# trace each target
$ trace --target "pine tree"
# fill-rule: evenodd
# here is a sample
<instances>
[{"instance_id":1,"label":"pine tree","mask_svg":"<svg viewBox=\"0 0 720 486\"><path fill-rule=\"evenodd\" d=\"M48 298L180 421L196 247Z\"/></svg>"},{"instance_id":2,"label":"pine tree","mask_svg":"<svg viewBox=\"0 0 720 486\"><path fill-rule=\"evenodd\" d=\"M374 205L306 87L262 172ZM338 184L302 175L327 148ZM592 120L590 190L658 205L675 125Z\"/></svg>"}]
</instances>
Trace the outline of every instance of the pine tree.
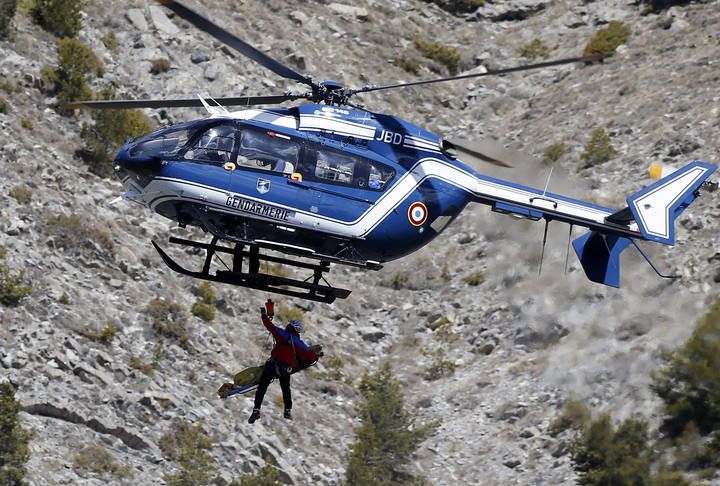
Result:
<instances>
[{"instance_id":1,"label":"pine tree","mask_svg":"<svg viewBox=\"0 0 720 486\"><path fill-rule=\"evenodd\" d=\"M17 0L0 0L0 38L4 38L8 36L10 24L15 14L17 7Z\"/></svg>"},{"instance_id":2,"label":"pine tree","mask_svg":"<svg viewBox=\"0 0 720 486\"><path fill-rule=\"evenodd\" d=\"M665 403L666 425L668 432L673 436L679 436L692 421L704 435L720 428L720 299L717 299L707 314L699 321L687 342L677 351L662 355L667 365L658 373L653 375L652 388Z\"/></svg>"},{"instance_id":3,"label":"pine tree","mask_svg":"<svg viewBox=\"0 0 720 486\"><path fill-rule=\"evenodd\" d=\"M406 466L421 443L430 434L432 426L416 426L414 417L405 409L404 400L399 381L394 377L390 365L386 363L377 373L363 376L360 385L360 390L365 402L358 407L358 415L362 423L355 431L356 442L352 448L346 473L346 481L348 485L361 486L370 485L379 486L408 483L418 479L406 471Z\"/></svg>"},{"instance_id":4,"label":"pine tree","mask_svg":"<svg viewBox=\"0 0 720 486\"><path fill-rule=\"evenodd\" d=\"M44 29L55 34L59 37L75 37L82 27L82 22L81 11L84 6L84 0L34 0L31 10L31 14L35 22Z\"/></svg>"},{"instance_id":5,"label":"pine tree","mask_svg":"<svg viewBox=\"0 0 720 486\"><path fill-rule=\"evenodd\" d=\"M15 400L15 387L8 382L2 382L0 386L0 484L10 486L19 486L23 484L24 471L23 466L29 456L28 443L32 434L22 428L18 415L20 408L19 402Z\"/></svg>"},{"instance_id":6,"label":"pine tree","mask_svg":"<svg viewBox=\"0 0 720 486\"><path fill-rule=\"evenodd\" d=\"M610 415L603 415L589 426L572 446L572 458L575 469L579 474L578 484L598 486L603 485L645 485L650 474L651 452L648 443L648 427L646 422L631 418L626 420L615 430L612 425Z\"/></svg>"}]
</instances>

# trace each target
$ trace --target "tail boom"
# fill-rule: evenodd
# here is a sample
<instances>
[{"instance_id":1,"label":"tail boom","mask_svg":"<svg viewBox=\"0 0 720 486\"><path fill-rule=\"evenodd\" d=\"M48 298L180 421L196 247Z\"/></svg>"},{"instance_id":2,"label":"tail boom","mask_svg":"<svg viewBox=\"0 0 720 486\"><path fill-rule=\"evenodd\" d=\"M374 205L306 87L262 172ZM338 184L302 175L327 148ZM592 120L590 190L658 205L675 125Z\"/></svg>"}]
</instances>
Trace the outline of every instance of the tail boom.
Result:
<instances>
[{"instance_id":1,"label":"tail boom","mask_svg":"<svg viewBox=\"0 0 720 486\"><path fill-rule=\"evenodd\" d=\"M536 221L540 219L553 220L588 228L590 231L572 242L587 277L592 281L615 287L620 287L620 253L637 239L642 239L673 245L675 241L674 221L698 196L700 188L718 167L699 161L695 161L627 198L628 207L619 211L594 205L590 203L491 178L479 176L474 194L475 199L479 202L491 205L494 211Z\"/></svg>"}]
</instances>

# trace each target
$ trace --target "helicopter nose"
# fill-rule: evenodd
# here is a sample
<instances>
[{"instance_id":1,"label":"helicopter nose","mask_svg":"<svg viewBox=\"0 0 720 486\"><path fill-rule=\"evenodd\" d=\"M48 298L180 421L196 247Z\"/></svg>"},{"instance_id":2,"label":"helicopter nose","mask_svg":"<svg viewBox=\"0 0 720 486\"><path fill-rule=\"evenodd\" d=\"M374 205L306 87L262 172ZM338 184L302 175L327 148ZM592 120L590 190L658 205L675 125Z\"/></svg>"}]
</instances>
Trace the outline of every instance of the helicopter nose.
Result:
<instances>
[{"instance_id":1,"label":"helicopter nose","mask_svg":"<svg viewBox=\"0 0 720 486\"><path fill-rule=\"evenodd\" d=\"M114 162L114 170L117 176L121 181L126 182L130 178L143 189L160 171L162 166L162 160L155 157L129 157L126 151L121 151L116 158Z\"/></svg>"}]
</instances>

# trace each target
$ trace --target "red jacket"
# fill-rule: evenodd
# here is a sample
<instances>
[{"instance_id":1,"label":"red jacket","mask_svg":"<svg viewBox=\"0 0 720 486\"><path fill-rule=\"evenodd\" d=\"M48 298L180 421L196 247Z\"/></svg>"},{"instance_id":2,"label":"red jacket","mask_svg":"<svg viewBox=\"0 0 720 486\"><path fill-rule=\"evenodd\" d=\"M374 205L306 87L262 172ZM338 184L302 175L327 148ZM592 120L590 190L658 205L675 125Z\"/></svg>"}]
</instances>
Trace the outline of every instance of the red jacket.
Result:
<instances>
[{"instance_id":1,"label":"red jacket","mask_svg":"<svg viewBox=\"0 0 720 486\"><path fill-rule=\"evenodd\" d=\"M271 353L271 356L282 363L293 368L297 368L305 364L314 362L319 359L319 355L311 350L301 339L298 334L289 332L272 324L268 316L261 316L263 324L273 336L275 340L275 345Z\"/></svg>"}]
</instances>

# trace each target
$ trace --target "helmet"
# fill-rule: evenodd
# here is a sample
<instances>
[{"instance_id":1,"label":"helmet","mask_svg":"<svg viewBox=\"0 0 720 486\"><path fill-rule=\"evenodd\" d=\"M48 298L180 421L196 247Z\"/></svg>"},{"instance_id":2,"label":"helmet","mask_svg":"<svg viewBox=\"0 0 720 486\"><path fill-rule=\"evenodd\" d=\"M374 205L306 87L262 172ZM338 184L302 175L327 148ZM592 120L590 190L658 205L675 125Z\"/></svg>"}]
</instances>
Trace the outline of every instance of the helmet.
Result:
<instances>
[{"instance_id":1,"label":"helmet","mask_svg":"<svg viewBox=\"0 0 720 486\"><path fill-rule=\"evenodd\" d=\"M295 319L290 322L289 325L291 327L298 333L302 333L304 331L304 327L303 323L299 320Z\"/></svg>"}]
</instances>

